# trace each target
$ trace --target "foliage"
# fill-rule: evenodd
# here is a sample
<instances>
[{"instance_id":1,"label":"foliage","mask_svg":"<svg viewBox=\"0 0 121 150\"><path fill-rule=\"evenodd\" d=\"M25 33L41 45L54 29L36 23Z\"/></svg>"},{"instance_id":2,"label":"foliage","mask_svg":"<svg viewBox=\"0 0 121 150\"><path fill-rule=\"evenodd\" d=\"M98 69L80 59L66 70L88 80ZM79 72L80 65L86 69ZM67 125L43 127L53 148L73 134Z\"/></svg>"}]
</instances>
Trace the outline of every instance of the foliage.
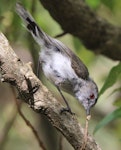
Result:
<instances>
[{"instance_id":1,"label":"foliage","mask_svg":"<svg viewBox=\"0 0 121 150\"><path fill-rule=\"evenodd\" d=\"M101 123L100 121L99 123L94 130L94 134L95 133L101 128L104 127L104 126L112 121L114 121L116 119L121 118L121 107L120 107L108 115L102 120L101 119Z\"/></svg>"},{"instance_id":2,"label":"foliage","mask_svg":"<svg viewBox=\"0 0 121 150\"><path fill-rule=\"evenodd\" d=\"M100 91L99 96L103 94L105 92L106 92L107 89L113 86L116 82L118 78L121 74L121 62L116 66L115 66L111 69L107 78L105 81L105 82L103 86Z\"/></svg>"},{"instance_id":3,"label":"foliage","mask_svg":"<svg viewBox=\"0 0 121 150\"><path fill-rule=\"evenodd\" d=\"M121 63L117 64L119 65L113 67L110 71L108 76L107 79L106 79L104 84L100 91L99 96L101 96L105 91L106 93L106 90L112 87L116 82L121 74ZM117 110L115 110L110 114L105 117L96 127L94 131L95 134L100 128L101 128L105 126L105 125L118 118L121 118L121 108L120 103L117 103L117 106L120 107L115 109ZM119 90L121 90L120 88L117 88L113 93Z\"/></svg>"}]
</instances>

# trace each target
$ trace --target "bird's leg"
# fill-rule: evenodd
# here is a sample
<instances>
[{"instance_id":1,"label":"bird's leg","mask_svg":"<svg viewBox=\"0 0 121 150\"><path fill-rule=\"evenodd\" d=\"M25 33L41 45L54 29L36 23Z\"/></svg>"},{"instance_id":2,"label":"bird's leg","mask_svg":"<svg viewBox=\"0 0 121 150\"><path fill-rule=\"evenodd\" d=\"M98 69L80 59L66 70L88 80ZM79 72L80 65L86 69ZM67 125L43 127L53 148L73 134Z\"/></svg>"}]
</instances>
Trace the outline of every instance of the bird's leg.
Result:
<instances>
[{"instance_id":1,"label":"bird's leg","mask_svg":"<svg viewBox=\"0 0 121 150\"><path fill-rule=\"evenodd\" d=\"M56 85L57 89L62 97L67 107L68 108L63 108L61 111L61 113L65 111L67 111L72 114L74 113L72 112L70 107L62 92L61 93L61 89L59 88L60 87Z\"/></svg>"}]
</instances>

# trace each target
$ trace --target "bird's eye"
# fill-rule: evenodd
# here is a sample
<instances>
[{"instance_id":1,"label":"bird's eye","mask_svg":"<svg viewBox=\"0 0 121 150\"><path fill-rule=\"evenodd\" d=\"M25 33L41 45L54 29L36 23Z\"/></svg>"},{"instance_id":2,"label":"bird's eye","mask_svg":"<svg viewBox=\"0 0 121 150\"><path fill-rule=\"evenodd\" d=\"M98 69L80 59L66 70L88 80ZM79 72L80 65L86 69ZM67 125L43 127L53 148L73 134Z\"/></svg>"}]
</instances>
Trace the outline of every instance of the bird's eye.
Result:
<instances>
[{"instance_id":1,"label":"bird's eye","mask_svg":"<svg viewBox=\"0 0 121 150\"><path fill-rule=\"evenodd\" d=\"M91 94L90 96L90 100L94 99L95 98L94 94Z\"/></svg>"}]
</instances>

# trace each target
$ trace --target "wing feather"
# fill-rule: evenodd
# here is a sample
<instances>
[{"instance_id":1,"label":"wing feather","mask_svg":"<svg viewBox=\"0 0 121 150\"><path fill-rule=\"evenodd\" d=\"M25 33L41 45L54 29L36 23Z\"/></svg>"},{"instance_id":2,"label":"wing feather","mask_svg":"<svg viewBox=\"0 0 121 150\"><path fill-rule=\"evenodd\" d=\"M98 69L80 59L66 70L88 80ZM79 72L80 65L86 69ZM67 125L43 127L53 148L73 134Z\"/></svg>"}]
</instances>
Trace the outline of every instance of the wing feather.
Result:
<instances>
[{"instance_id":1,"label":"wing feather","mask_svg":"<svg viewBox=\"0 0 121 150\"><path fill-rule=\"evenodd\" d=\"M57 49L61 49L61 51L60 52L64 54L62 55L65 55L71 59L71 65L78 77L79 77L85 80L88 79L89 75L88 69L87 68L84 64L80 59L77 55L76 57L76 53L75 55L73 51L72 51L61 42L55 39L55 45L59 48Z\"/></svg>"}]
</instances>

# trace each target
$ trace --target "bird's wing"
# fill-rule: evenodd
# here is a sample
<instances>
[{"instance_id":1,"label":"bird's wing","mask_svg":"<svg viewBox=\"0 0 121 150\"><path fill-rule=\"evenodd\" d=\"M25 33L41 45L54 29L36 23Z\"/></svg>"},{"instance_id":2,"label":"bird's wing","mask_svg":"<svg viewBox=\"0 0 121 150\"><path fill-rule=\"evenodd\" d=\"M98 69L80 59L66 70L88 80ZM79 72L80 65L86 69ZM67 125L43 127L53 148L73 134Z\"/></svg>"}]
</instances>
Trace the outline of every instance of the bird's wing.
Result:
<instances>
[{"instance_id":1,"label":"bird's wing","mask_svg":"<svg viewBox=\"0 0 121 150\"><path fill-rule=\"evenodd\" d=\"M73 53L71 55L71 65L78 77L82 77L81 78L86 80L87 78L88 80L89 74L89 73L87 68L80 59L80 58Z\"/></svg>"},{"instance_id":2,"label":"bird's wing","mask_svg":"<svg viewBox=\"0 0 121 150\"><path fill-rule=\"evenodd\" d=\"M84 64L80 59L77 55L76 57L76 53L75 55L73 51L72 51L66 46L61 42L55 39L55 42L53 41L58 48L59 49L61 49L61 54L62 52L64 56L65 55L70 58L71 62L71 65L78 77L79 77L85 80L88 79L89 75L88 69L87 68Z\"/></svg>"}]
</instances>

